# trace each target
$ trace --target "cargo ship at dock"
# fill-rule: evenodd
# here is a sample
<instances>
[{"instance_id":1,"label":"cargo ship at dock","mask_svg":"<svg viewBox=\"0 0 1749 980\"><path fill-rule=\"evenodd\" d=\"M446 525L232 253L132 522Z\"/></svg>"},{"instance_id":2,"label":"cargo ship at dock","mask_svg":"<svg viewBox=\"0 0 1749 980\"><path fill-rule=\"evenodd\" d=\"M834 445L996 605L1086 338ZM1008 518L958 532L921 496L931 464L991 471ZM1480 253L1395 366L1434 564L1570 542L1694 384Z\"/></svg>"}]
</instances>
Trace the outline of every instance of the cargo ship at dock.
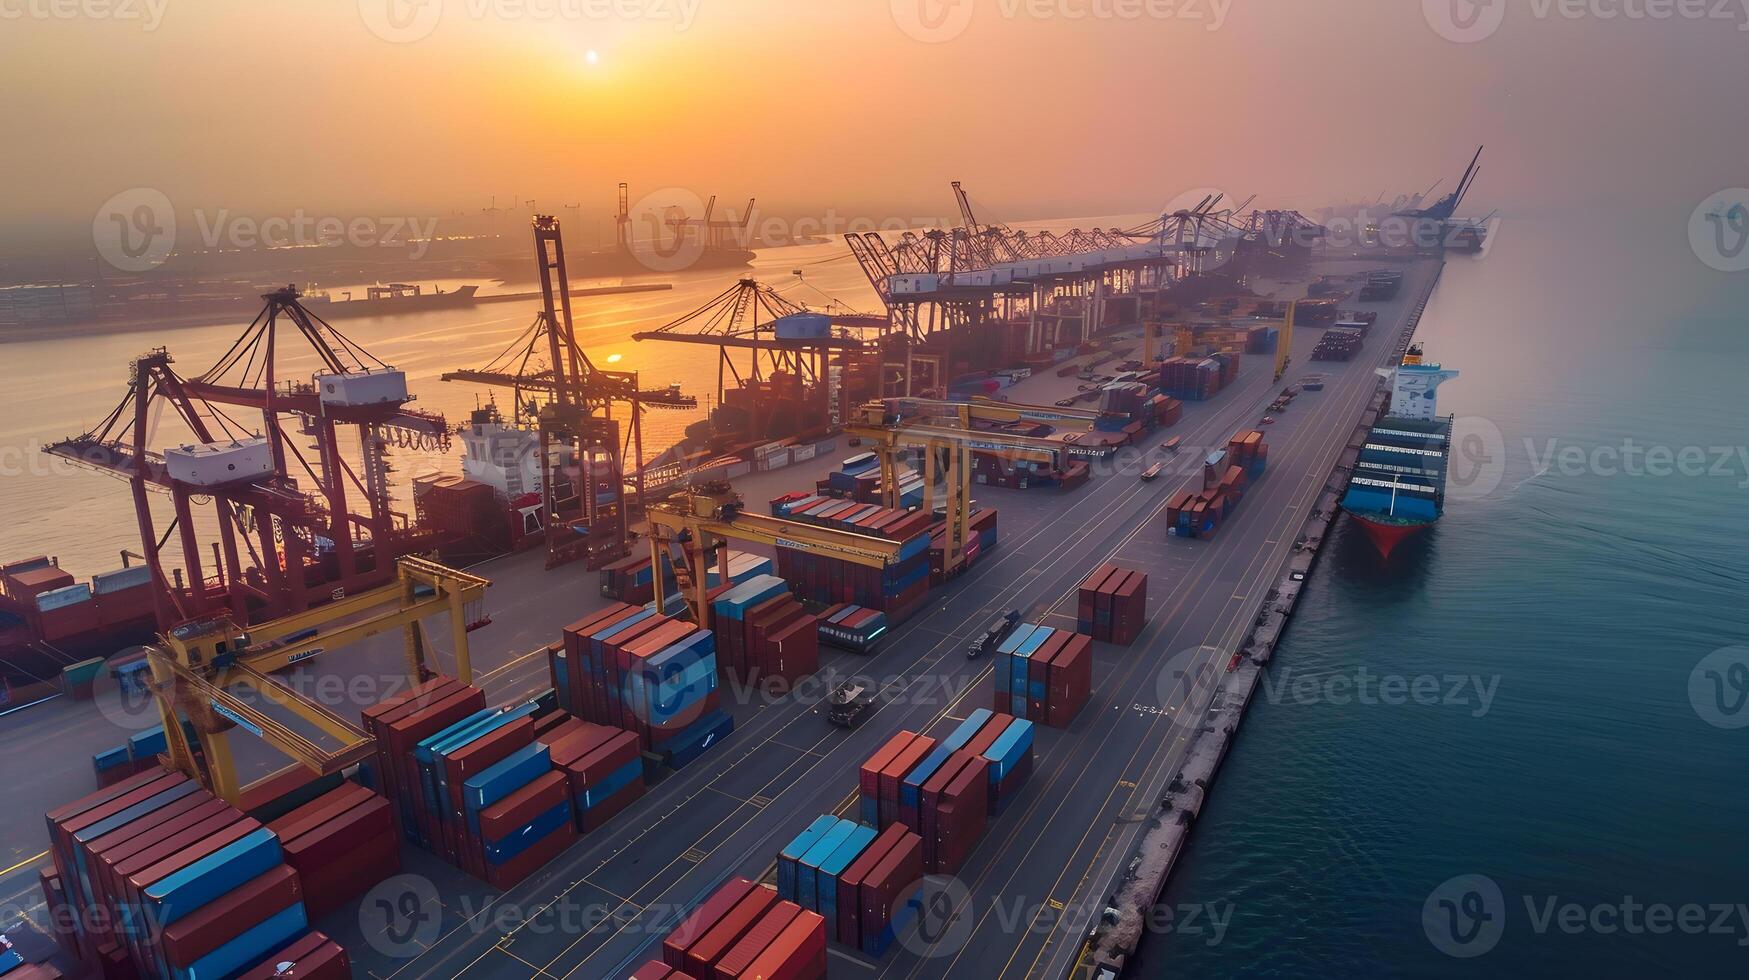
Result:
<instances>
[{"instance_id":1,"label":"cargo ship at dock","mask_svg":"<svg viewBox=\"0 0 1749 980\"><path fill-rule=\"evenodd\" d=\"M1383 556L1388 557L1401 542L1433 526L1443 514L1454 417L1437 414L1437 388L1460 373L1426 361L1420 343L1410 346L1398 367L1378 370L1392 384L1386 413L1375 422L1359 455L1341 506L1367 535Z\"/></svg>"}]
</instances>

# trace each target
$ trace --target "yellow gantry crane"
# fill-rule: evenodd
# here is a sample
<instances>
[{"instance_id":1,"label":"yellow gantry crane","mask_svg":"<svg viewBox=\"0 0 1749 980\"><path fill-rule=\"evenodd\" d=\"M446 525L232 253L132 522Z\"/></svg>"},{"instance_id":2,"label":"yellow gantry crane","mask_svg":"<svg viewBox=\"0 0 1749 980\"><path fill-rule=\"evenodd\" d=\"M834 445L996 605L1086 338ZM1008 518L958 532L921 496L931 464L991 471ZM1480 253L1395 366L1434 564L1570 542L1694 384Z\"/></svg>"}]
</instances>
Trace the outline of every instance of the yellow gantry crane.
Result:
<instances>
[{"instance_id":1,"label":"yellow gantry crane","mask_svg":"<svg viewBox=\"0 0 1749 980\"><path fill-rule=\"evenodd\" d=\"M653 505L647 510L656 609L666 609L666 584L661 573L664 557L673 543L682 543L690 553L685 563L675 563L676 582L697 624L707 624L707 573L713 553L720 564L720 573L727 582L727 541L734 540L786 547L815 553L878 569L898 562L901 544L885 539L742 512L742 499L727 482L715 482L699 486L676 502Z\"/></svg>"},{"instance_id":2,"label":"yellow gantry crane","mask_svg":"<svg viewBox=\"0 0 1749 980\"><path fill-rule=\"evenodd\" d=\"M945 464L946 528L943 562L943 576L951 577L963 569L970 530L972 451L986 452L1008 460L1050 464L1059 469L1069 445L1058 441L936 424L928 406L936 403L915 399L896 399L865 404L844 428L845 433L872 446L880 462L883 506L898 507L898 456L903 449L916 448L923 450L924 512L936 512L935 487L941 469ZM1057 409L989 402L939 403L955 409L968 427L972 420L1012 421L1006 416L1026 417L1028 411L1068 417L1090 413L1070 413ZM913 418L905 414L906 407L918 406L924 413Z\"/></svg>"},{"instance_id":3,"label":"yellow gantry crane","mask_svg":"<svg viewBox=\"0 0 1749 980\"><path fill-rule=\"evenodd\" d=\"M1284 374L1291 357L1291 350L1297 302L1289 301L1277 344L1275 371L1275 380L1279 381Z\"/></svg>"},{"instance_id":4,"label":"yellow gantry crane","mask_svg":"<svg viewBox=\"0 0 1749 980\"><path fill-rule=\"evenodd\" d=\"M473 674L467 633L488 621L476 612L491 581L420 558L404 557L397 564L397 582L275 621L241 627L228 613L178 625L147 650L154 693L166 736L171 766L195 779L220 798L239 806L250 787L280 777L283 769L245 786L240 780L228 737L240 728L320 775L334 774L370 756L374 741L358 726L272 677L274 673L394 628L404 630L407 677L416 684L432 677L422 619L447 612L460 681L471 684ZM275 705L340 744L328 747L262 710L254 699L238 696L241 688ZM181 719L186 718L199 745L199 759Z\"/></svg>"},{"instance_id":5,"label":"yellow gantry crane","mask_svg":"<svg viewBox=\"0 0 1749 980\"><path fill-rule=\"evenodd\" d=\"M907 418L929 420L932 424L944 420L962 428L970 429L975 421L1001 424L1024 421L1048 423L1057 428L1086 432L1093 429L1099 416L1097 411L996 401L980 396L964 402L905 397L890 400L893 407Z\"/></svg>"}]
</instances>

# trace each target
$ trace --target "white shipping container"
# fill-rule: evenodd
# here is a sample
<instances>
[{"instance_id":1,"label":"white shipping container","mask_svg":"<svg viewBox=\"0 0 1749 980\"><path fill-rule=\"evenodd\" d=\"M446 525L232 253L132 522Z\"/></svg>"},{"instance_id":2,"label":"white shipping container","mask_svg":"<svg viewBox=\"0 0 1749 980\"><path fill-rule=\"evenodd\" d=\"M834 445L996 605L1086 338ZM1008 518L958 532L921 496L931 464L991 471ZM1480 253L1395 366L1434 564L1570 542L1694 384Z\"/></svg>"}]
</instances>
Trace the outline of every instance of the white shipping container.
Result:
<instances>
[{"instance_id":1,"label":"white shipping container","mask_svg":"<svg viewBox=\"0 0 1749 980\"><path fill-rule=\"evenodd\" d=\"M143 585L151 582L151 572L149 567L144 564L93 575L91 583L93 591L96 595L106 595Z\"/></svg>"},{"instance_id":2,"label":"white shipping container","mask_svg":"<svg viewBox=\"0 0 1749 980\"><path fill-rule=\"evenodd\" d=\"M359 406L408 401L409 395L405 373L398 370L389 369L365 372L317 375L315 380L320 392L320 399L325 404L340 406Z\"/></svg>"},{"instance_id":3,"label":"white shipping container","mask_svg":"<svg viewBox=\"0 0 1749 980\"><path fill-rule=\"evenodd\" d=\"M186 444L165 451L166 466L172 479L193 486L215 487L254 480L271 474L273 470L271 451L265 437L253 437L247 439L199 444Z\"/></svg>"},{"instance_id":4,"label":"white shipping container","mask_svg":"<svg viewBox=\"0 0 1749 980\"><path fill-rule=\"evenodd\" d=\"M817 453L817 447L812 445L794 447L792 451L792 458L796 463L813 459Z\"/></svg>"},{"instance_id":5,"label":"white shipping container","mask_svg":"<svg viewBox=\"0 0 1749 980\"><path fill-rule=\"evenodd\" d=\"M42 612L48 612L73 606L90 600L91 596L90 586L83 583L72 585L38 594L35 599L38 610Z\"/></svg>"}]
</instances>

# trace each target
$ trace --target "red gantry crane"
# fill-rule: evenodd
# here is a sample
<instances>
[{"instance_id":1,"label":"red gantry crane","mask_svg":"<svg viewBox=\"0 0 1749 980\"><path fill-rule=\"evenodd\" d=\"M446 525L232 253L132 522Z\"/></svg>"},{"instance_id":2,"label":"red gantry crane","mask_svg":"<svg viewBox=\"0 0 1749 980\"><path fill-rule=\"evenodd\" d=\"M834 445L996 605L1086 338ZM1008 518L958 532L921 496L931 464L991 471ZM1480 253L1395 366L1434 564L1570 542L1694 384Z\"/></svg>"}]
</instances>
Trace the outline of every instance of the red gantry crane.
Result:
<instances>
[{"instance_id":1,"label":"red gantry crane","mask_svg":"<svg viewBox=\"0 0 1749 980\"><path fill-rule=\"evenodd\" d=\"M640 392L637 373L599 370L576 340L560 224L552 215L537 215L532 225L543 303L532 324L503 352L481 369L446 372L441 380L479 383L513 389L517 417L539 427L541 461L543 519L547 534L549 568L582 558L592 570L629 553L634 512L643 512L643 484L641 416L645 406L689 407L697 401L674 390ZM615 403L629 405L628 425L622 439L620 422L613 413ZM625 459L638 461L628 496ZM525 393L540 396L530 404L524 401Z\"/></svg>"},{"instance_id":2,"label":"red gantry crane","mask_svg":"<svg viewBox=\"0 0 1749 980\"><path fill-rule=\"evenodd\" d=\"M128 393L93 431L45 447L45 452L123 478L131 484L145 562L152 570L159 628L227 609L242 622L279 617L390 582L398 557L430 549L431 537L392 508L390 446L445 452L451 439L443 416L412 410L404 373L380 361L302 306L295 285L263 295L266 306L220 360L197 377L183 378L166 348L155 349L131 362ZM152 444L159 409L168 406L192 438L164 449ZM207 574L194 507L212 504L218 539L211 543L215 573ZM170 495L175 517L160 534L148 491ZM172 533L178 534L183 566L168 570L163 551ZM294 377L286 362L315 354L315 372Z\"/></svg>"}]
</instances>

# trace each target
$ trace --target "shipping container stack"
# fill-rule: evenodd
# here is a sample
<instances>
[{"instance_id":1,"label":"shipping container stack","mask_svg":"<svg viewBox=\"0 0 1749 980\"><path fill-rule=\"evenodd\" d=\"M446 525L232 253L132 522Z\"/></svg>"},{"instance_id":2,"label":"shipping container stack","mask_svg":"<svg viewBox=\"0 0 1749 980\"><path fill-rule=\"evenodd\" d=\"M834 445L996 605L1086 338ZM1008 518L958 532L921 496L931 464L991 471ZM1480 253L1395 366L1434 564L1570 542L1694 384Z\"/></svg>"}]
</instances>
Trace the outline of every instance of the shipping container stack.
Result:
<instances>
[{"instance_id":1,"label":"shipping container stack","mask_svg":"<svg viewBox=\"0 0 1749 980\"><path fill-rule=\"evenodd\" d=\"M895 736L861 767L860 789L862 818L883 829L902 823L922 839L923 867L930 873L955 874L964 866L985 830L988 818L991 762L978 753L907 731Z\"/></svg>"},{"instance_id":2,"label":"shipping container stack","mask_svg":"<svg viewBox=\"0 0 1749 980\"><path fill-rule=\"evenodd\" d=\"M1153 426L1157 428L1168 428L1178 424L1182 416L1182 402L1175 398L1161 394L1152 397L1150 414Z\"/></svg>"},{"instance_id":3,"label":"shipping container stack","mask_svg":"<svg viewBox=\"0 0 1749 980\"><path fill-rule=\"evenodd\" d=\"M653 566L646 548L635 554L611 563L601 570L600 595L619 602L642 605L652 602L654 597ZM729 584L738 584L754 576L771 573L774 566L770 558L750 553L731 550L726 552ZM721 561L712 561L707 568L707 589L714 589L722 584ZM664 568L664 582L670 595L677 593L672 568Z\"/></svg>"},{"instance_id":4,"label":"shipping container stack","mask_svg":"<svg viewBox=\"0 0 1749 980\"><path fill-rule=\"evenodd\" d=\"M392 805L384 798L353 782L344 783L268 823L268 828L280 838L286 863L297 871L302 883L305 907L312 918L320 917L340 908L401 869L400 836L396 829Z\"/></svg>"},{"instance_id":5,"label":"shipping container stack","mask_svg":"<svg viewBox=\"0 0 1749 980\"><path fill-rule=\"evenodd\" d=\"M1253 482L1264 474L1267 465L1268 447L1261 431L1249 430L1236 434L1229 442L1227 449L1229 461L1243 469L1248 480Z\"/></svg>"},{"instance_id":6,"label":"shipping container stack","mask_svg":"<svg viewBox=\"0 0 1749 980\"><path fill-rule=\"evenodd\" d=\"M988 812L992 817L1004 811L1021 790L1033 771L1034 722L1003 712L980 708L970 713L943 742L945 746L957 750L963 749L985 759L989 764Z\"/></svg>"},{"instance_id":7,"label":"shipping container stack","mask_svg":"<svg viewBox=\"0 0 1749 980\"><path fill-rule=\"evenodd\" d=\"M1022 623L998 646L993 671L994 709L1056 728L1067 728L1083 708L1091 693L1092 667L1091 637L1087 634Z\"/></svg>"},{"instance_id":8,"label":"shipping container stack","mask_svg":"<svg viewBox=\"0 0 1749 980\"><path fill-rule=\"evenodd\" d=\"M999 540L997 511L992 508L977 507L972 511L969 522L970 534L967 545L967 569L975 564L997 546ZM933 526L931 530L929 558L930 586L936 586L945 581L944 568L945 563L946 525L944 521Z\"/></svg>"},{"instance_id":9,"label":"shipping container stack","mask_svg":"<svg viewBox=\"0 0 1749 980\"><path fill-rule=\"evenodd\" d=\"M673 768L684 767L733 732L733 717L720 709L716 637L710 630L622 602L565 627L563 644L548 647L549 669L561 709L584 720L637 733L642 748Z\"/></svg>"},{"instance_id":10,"label":"shipping container stack","mask_svg":"<svg viewBox=\"0 0 1749 980\"><path fill-rule=\"evenodd\" d=\"M378 738L376 765L385 793L396 803L406 837L452 864L498 888L506 888L528 876L576 840L567 776L553 767L549 745L537 739L537 703L494 709L485 707L483 692L448 678L437 678L407 694L365 711L366 729Z\"/></svg>"},{"instance_id":11,"label":"shipping container stack","mask_svg":"<svg viewBox=\"0 0 1749 980\"><path fill-rule=\"evenodd\" d=\"M807 551L780 546L777 550L777 572L799 596L829 605L844 602L881 610L894 622L901 621L920 606L929 587L929 517L919 511L905 511L811 495L800 500L772 504L773 517L898 542L901 546L897 561L880 570Z\"/></svg>"},{"instance_id":12,"label":"shipping container stack","mask_svg":"<svg viewBox=\"0 0 1749 980\"><path fill-rule=\"evenodd\" d=\"M1225 386L1222 363L1212 358L1201 358L1189 356L1177 356L1162 362L1160 376L1160 386L1167 395L1185 401L1205 401L1217 395Z\"/></svg>"},{"instance_id":13,"label":"shipping container stack","mask_svg":"<svg viewBox=\"0 0 1749 980\"><path fill-rule=\"evenodd\" d=\"M923 840L903 824L893 823L882 832L870 825L823 814L781 850L777 866L777 896L822 915L829 940L876 957L882 956L916 912L916 886L923 876Z\"/></svg>"},{"instance_id":14,"label":"shipping container stack","mask_svg":"<svg viewBox=\"0 0 1749 980\"><path fill-rule=\"evenodd\" d=\"M63 975L50 964L33 964L25 962L23 955L17 951L8 936L0 933L0 976L10 980L57 980Z\"/></svg>"},{"instance_id":15,"label":"shipping container stack","mask_svg":"<svg viewBox=\"0 0 1749 980\"><path fill-rule=\"evenodd\" d=\"M1265 325L1255 325L1248 328L1245 349L1248 354L1272 354L1276 352L1279 344L1279 328Z\"/></svg>"},{"instance_id":16,"label":"shipping container stack","mask_svg":"<svg viewBox=\"0 0 1749 980\"><path fill-rule=\"evenodd\" d=\"M156 770L139 773L46 815L55 872L44 876L46 901L55 905L58 941L97 976L187 980L246 976L296 958L300 977L323 979L351 976L345 952L325 936L311 931L300 872L286 862L280 838L273 830L212 795L184 775Z\"/></svg>"},{"instance_id":17,"label":"shipping container stack","mask_svg":"<svg viewBox=\"0 0 1749 980\"><path fill-rule=\"evenodd\" d=\"M1346 328L1333 328L1325 331L1314 348L1310 359L1316 361L1349 361L1362 349L1364 336L1357 330Z\"/></svg>"},{"instance_id":18,"label":"shipping container stack","mask_svg":"<svg viewBox=\"0 0 1749 980\"><path fill-rule=\"evenodd\" d=\"M1095 640L1121 645L1129 645L1137 639L1146 621L1147 574L1138 570L1122 568L1112 564L1104 564L1095 569L1080 585L1078 596L1077 629Z\"/></svg>"},{"instance_id":19,"label":"shipping container stack","mask_svg":"<svg viewBox=\"0 0 1749 980\"><path fill-rule=\"evenodd\" d=\"M758 575L720 595L712 604L712 620L719 643L717 661L720 672L749 685L777 678L792 685L817 671L819 662L817 619L805 610L785 580L769 575Z\"/></svg>"},{"instance_id":20,"label":"shipping container stack","mask_svg":"<svg viewBox=\"0 0 1749 980\"><path fill-rule=\"evenodd\" d=\"M129 776L155 768L159 765L159 756L169 749L163 726L154 726L131 734L124 744L93 754L93 765L99 787L108 786ZM184 721L183 726L191 745L197 744L195 731L191 723Z\"/></svg>"},{"instance_id":21,"label":"shipping container stack","mask_svg":"<svg viewBox=\"0 0 1749 980\"><path fill-rule=\"evenodd\" d=\"M645 793L644 762L637 735L631 732L567 717L540 737L547 742L554 770L565 773L577 832L582 835L598 828Z\"/></svg>"},{"instance_id":22,"label":"shipping container stack","mask_svg":"<svg viewBox=\"0 0 1749 980\"><path fill-rule=\"evenodd\" d=\"M847 603L837 603L822 611L817 618L817 631L820 642L858 653L872 653L889 629L888 619L881 611Z\"/></svg>"},{"instance_id":23,"label":"shipping container stack","mask_svg":"<svg viewBox=\"0 0 1749 980\"><path fill-rule=\"evenodd\" d=\"M635 976L672 980L680 976L716 980L755 980L823 980L827 974L827 927L823 916L780 897L775 889L738 877L724 883L685 918L663 939L661 964L671 972L664 974L653 961L640 968Z\"/></svg>"}]
</instances>

